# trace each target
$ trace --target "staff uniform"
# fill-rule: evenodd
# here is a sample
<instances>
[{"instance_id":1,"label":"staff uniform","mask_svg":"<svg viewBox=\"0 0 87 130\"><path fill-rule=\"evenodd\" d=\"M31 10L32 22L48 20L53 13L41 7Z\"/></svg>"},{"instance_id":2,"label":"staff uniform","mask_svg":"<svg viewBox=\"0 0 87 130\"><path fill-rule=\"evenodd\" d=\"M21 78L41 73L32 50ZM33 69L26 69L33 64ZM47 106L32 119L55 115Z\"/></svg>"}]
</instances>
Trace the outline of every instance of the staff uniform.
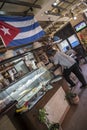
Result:
<instances>
[{"instance_id":1,"label":"staff uniform","mask_svg":"<svg viewBox=\"0 0 87 130\"><path fill-rule=\"evenodd\" d=\"M72 71L76 76L77 76L79 80L82 84L81 88L82 87L85 87L86 86L86 82L82 74L79 69L79 67L75 60L71 57L70 57L64 53L62 52L56 52L53 58L53 61L55 65L59 65L58 64L64 67L63 74L67 82L70 82L68 83L72 86L71 87L75 86L75 82L74 84L72 80L71 80L69 76Z\"/></svg>"}]
</instances>

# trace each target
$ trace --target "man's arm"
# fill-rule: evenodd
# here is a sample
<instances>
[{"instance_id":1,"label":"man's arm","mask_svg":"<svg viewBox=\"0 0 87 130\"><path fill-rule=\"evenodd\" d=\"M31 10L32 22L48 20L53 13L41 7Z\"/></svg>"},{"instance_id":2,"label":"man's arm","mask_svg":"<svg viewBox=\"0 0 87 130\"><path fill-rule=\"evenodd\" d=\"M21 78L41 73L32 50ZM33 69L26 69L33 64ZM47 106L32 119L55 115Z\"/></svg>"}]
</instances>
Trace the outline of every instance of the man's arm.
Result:
<instances>
[{"instance_id":1,"label":"man's arm","mask_svg":"<svg viewBox=\"0 0 87 130\"><path fill-rule=\"evenodd\" d=\"M51 69L51 71L54 71L60 67L61 67L59 64L58 65L54 65Z\"/></svg>"}]
</instances>

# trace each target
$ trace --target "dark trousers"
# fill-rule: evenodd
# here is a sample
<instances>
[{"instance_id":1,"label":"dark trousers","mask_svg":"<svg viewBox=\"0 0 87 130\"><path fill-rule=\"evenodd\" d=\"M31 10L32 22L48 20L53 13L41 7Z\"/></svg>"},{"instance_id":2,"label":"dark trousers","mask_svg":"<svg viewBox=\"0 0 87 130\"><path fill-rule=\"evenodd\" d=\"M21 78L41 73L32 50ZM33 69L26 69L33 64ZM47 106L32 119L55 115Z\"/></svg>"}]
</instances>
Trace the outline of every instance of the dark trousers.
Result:
<instances>
[{"instance_id":1,"label":"dark trousers","mask_svg":"<svg viewBox=\"0 0 87 130\"><path fill-rule=\"evenodd\" d=\"M84 77L81 72L78 64L76 63L68 69L64 69L63 76L64 74L64 77L68 83L72 86L74 85L73 81L70 79L70 75L72 71L73 72L82 84L84 87L86 85L86 81L85 81Z\"/></svg>"}]
</instances>

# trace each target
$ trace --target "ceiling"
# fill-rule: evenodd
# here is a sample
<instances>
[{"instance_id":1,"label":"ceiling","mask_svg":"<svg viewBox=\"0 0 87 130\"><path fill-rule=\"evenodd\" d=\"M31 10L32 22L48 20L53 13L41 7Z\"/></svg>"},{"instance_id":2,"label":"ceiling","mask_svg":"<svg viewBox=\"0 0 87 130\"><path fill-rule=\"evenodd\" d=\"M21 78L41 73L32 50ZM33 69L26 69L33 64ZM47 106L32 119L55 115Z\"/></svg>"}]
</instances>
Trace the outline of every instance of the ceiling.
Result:
<instances>
[{"instance_id":1,"label":"ceiling","mask_svg":"<svg viewBox=\"0 0 87 130\"><path fill-rule=\"evenodd\" d=\"M84 10L87 9L87 0L0 0L0 15L19 15L24 16L31 15L35 15L36 18L39 22L42 27L45 31L47 35L47 36L51 34L53 34L66 24L75 16L76 16ZM53 2L54 4L56 1L57 5L53 6Z\"/></svg>"}]
</instances>

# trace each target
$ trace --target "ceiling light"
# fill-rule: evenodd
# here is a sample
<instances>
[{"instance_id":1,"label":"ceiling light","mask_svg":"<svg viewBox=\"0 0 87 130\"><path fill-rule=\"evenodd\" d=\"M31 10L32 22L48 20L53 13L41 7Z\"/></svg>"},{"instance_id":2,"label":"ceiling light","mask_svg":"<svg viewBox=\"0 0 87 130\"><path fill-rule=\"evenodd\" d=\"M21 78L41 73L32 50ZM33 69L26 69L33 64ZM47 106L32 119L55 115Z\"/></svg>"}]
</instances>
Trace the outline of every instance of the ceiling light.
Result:
<instances>
[{"instance_id":1,"label":"ceiling light","mask_svg":"<svg viewBox=\"0 0 87 130\"><path fill-rule=\"evenodd\" d=\"M75 16L72 18L75 20L78 18Z\"/></svg>"},{"instance_id":2,"label":"ceiling light","mask_svg":"<svg viewBox=\"0 0 87 130\"><path fill-rule=\"evenodd\" d=\"M56 7L60 1L58 0L57 0L51 5L54 7Z\"/></svg>"},{"instance_id":3,"label":"ceiling light","mask_svg":"<svg viewBox=\"0 0 87 130\"><path fill-rule=\"evenodd\" d=\"M43 13L48 14L49 11L46 11Z\"/></svg>"},{"instance_id":4,"label":"ceiling light","mask_svg":"<svg viewBox=\"0 0 87 130\"><path fill-rule=\"evenodd\" d=\"M55 2L51 5L55 7L56 5L57 7L57 2Z\"/></svg>"}]
</instances>

